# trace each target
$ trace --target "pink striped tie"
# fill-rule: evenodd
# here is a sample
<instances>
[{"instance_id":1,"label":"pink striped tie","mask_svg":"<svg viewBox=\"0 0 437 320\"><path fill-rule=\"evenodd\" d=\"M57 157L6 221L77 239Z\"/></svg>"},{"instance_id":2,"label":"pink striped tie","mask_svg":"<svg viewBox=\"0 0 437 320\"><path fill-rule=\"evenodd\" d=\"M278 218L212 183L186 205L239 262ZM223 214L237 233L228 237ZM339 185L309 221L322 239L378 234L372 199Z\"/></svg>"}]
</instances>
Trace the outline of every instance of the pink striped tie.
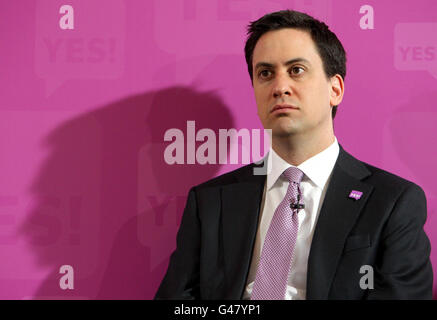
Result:
<instances>
[{"instance_id":1,"label":"pink striped tie","mask_svg":"<svg viewBox=\"0 0 437 320\"><path fill-rule=\"evenodd\" d=\"M276 209L265 238L261 255L253 287L251 298L253 300L283 300L285 297L291 263L298 232L298 220L297 209L291 209L291 203L297 203L300 192L299 185L303 177L303 172L299 169L295 167L290 167L283 172L283 176L290 182L285 197Z\"/></svg>"}]
</instances>

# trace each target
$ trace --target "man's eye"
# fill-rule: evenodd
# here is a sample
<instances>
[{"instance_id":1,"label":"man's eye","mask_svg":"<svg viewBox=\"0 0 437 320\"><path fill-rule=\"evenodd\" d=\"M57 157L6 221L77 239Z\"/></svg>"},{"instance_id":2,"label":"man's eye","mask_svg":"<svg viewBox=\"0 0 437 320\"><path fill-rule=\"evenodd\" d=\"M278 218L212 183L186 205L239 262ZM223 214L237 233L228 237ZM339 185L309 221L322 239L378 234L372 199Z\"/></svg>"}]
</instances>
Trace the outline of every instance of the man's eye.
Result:
<instances>
[{"instance_id":1,"label":"man's eye","mask_svg":"<svg viewBox=\"0 0 437 320\"><path fill-rule=\"evenodd\" d=\"M299 75L300 74L304 71L304 68L298 66L294 66L296 67L291 68L291 73L295 75ZM302 72L298 71L301 70Z\"/></svg>"},{"instance_id":2,"label":"man's eye","mask_svg":"<svg viewBox=\"0 0 437 320\"><path fill-rule=\"evenodd\" d=\"M263 70L259 72L259 76L260 76L264 78L265 77L269 77L271 73L269 70Z\"/></svg>"}]
</instances>

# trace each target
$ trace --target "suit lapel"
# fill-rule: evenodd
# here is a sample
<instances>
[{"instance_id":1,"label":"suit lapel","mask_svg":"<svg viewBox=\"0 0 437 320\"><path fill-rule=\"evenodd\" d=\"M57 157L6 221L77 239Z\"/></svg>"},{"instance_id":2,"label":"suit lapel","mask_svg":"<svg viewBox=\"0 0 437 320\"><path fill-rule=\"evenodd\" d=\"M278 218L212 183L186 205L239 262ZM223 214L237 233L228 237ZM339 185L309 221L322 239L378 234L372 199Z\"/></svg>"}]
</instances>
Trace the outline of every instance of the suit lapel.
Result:
<instances>
[{"instance_id":1,"label":"suit lapel","mask_svg":"<svg viewBox=\"0 0 437 320\"><path fill-rule=\"evenodd\" d=\"M239 182L233 184L227 185L222 188L222 229L226 286L225 299L240 299L244 290L249 270L258 224L258 219L266 175L253 175L252 166L247 166L243 176L239 177Z\"/></svg>"},{"instance_id":2,"label":"suit lapel","mask_svg":"<svg viewBox=\"0 0 437 320\"><path fill-rule=\"evenodd\" d=\"M307 299L327 299L329 294L329 290L336 271L337 265L341 256L346 238L354 225L373 188L373 187L361 181L365 177L367 177L370 173L364 165L344 151L340 145L340 153L333 171L327 191L316 225L312 242L308 261L307 282ZM362 197L358 200L350 199L349 195L352 190L363 191Z\"/></svg>"}]
</instances>

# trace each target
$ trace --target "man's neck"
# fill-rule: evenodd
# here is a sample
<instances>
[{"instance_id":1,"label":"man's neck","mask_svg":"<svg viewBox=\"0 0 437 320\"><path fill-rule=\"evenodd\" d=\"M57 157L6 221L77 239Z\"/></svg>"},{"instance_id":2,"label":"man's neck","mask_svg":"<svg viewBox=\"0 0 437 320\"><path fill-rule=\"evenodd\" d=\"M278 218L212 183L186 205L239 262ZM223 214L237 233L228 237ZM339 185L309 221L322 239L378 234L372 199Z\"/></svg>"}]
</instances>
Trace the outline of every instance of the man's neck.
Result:
<instances>
[{"instance_id":1,"label":"man's neck","mask_svg":"<svg viewBox=\"0 0 437 320\"><path fill-rule=\"evenodd\" d=\"M320 137L297 137L293 136L285 137L273 137L272 143L272 147L275 152L283 159L290 164L296 166L300 165L303 162L321 152L330 146L335 140L334 133Z\"/></svg>"}]
</instances>

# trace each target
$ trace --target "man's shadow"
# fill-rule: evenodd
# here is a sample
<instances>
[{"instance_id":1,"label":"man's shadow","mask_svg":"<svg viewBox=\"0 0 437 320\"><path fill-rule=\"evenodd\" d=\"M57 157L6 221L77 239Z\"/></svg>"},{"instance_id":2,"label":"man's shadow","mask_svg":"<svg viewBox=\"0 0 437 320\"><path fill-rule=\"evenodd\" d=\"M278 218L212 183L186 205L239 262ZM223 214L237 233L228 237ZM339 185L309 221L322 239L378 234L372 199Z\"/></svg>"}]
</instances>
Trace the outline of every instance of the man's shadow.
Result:
<instances>
[{"instance_id":1,"label":"man's shadow","mask_svg":"<svg viewBox=\"0 0 437 320\"><path fill-rule=\"evenodd\" d=\"M143 299L152 299L164 275L170 254L175 247L176 234L190 187L216 176L219 170L217 145L217 164L187 164L187 146L184 154L185 164L168 165L164 159L164 151L172 142L164 142L165 131L174 127L184 132L186 145L187 121L195 121L195 131L208 127L217 134L219 128L234 128L231 112L214 92L200 92L188 87L171 87L166 89L134 96L108 105L68 121L52 131L43 143L49 154L31 188L34 198L29 217L20 228L20 232L36 257L39 267L51 271L34 294L34 298ZM74 272L74 289L60 289L60 268L64 265L72 265ZM196 141L196 147L204 142Z\"/></svg>"}]
</instances>

